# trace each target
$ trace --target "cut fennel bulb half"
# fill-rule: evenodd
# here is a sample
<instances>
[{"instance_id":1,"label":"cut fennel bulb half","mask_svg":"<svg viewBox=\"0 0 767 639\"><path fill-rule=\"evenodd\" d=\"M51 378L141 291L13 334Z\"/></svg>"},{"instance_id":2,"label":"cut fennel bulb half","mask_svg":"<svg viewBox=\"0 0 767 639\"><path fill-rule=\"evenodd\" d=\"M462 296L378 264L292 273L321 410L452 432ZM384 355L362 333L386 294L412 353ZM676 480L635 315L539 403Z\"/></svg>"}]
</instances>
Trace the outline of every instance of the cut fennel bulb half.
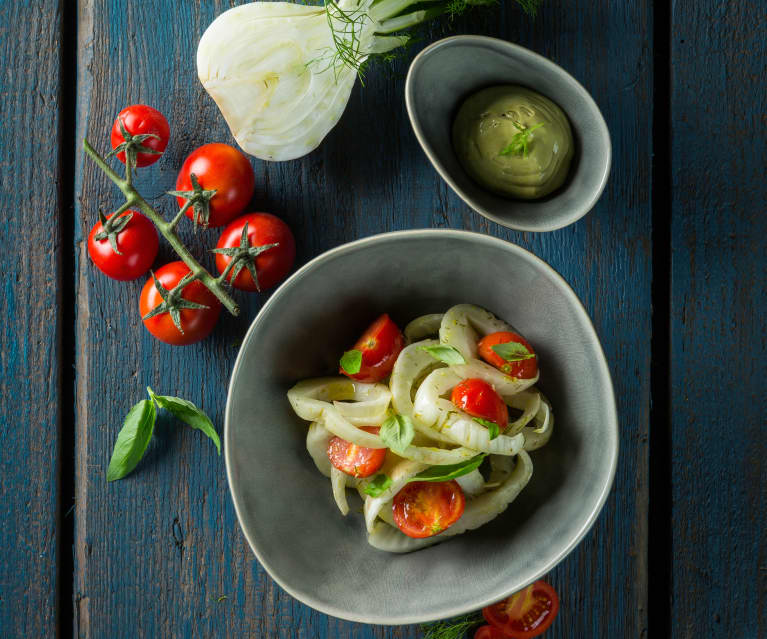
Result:
<instances>
[{"instance_id":1,"label":"cut fennel bulb half","mask_svg":"<svg viewBox=\"0 0 767 639\"><path fill-rule=\"evenodd\" d=\"M348 64L335 64L338 34L344 34L345 24L337 26L334 36L325 7L301 5L287 2L255 2L231 9L220 15L206 30L198 46L197 65L199 79L220 109L237 142L245 152L265 160L288 160L300 157L314 150L338 121L345 108L357 76L357 68ZM363 62L375 39L373 22L361 12L355 27L357 62ZM340 10L354 12L362 10L345 8Z\"/></svg>"}]
</instances>

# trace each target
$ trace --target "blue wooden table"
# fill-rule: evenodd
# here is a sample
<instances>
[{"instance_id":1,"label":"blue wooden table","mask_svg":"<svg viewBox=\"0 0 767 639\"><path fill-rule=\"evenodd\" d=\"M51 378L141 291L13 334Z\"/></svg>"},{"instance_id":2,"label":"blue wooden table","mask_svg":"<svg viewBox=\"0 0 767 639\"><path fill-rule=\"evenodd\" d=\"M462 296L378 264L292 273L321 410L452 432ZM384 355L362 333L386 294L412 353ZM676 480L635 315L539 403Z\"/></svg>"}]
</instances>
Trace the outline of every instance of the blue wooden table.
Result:
<instances>
[{"instance_id":1,"label":"blue wooden table","mask_svg":"<svg viewBox=\"0 0 767 639\"><path fill-rule=\"evenodd\" d=\"M621 456L613 490L592 532L548 577L562 596L561 616L547 635L552 638L767 637L767 584L765 431L767 219L767 10L760 0L683 2L548 0L533 23L507 0L452 23L451 32L488 34L514 41L555 60L584 84L604 112L615 145L612 175L602 199L587 217L557 233L513 233L474 214L442 182L419 149L406 118L402 90L409 57L442 31L436 26L401 61L371 69L364 88L356 86L344 117L319 150L298 161L270 164L254 160L258 184L253 207L283 216L297 235L299 264L340 243L386 230L428 227L473 229L518 243L550 263L573 286L595 322L613 373L621 422ZM196 79L194 56L198 38L213 18L234 3L221 0L0 0L0 241L3 269L0 425L0 637L146 637L419 638L418 627L376 627L344 622L312 611L281 591L255 560L238 528L221 461L198 433L161 420L146 460L128 480L107 485L106 466L123 416L147 386L196 401L222 426L227 382L242 335L267 296L239 296L243 314L222 319L212 337L194 347L172 348L152 339L137 317L139 282L120 284L101 276L89 262L84 242L99 210L112 210L117 192L79 150L85 134L106 149L108 128L122 106L143 101L166 113L174 134L168 151L156 167L141 174L141 187L166 214L173 203L160 195L169 188L184 157L202 142L231 140L223 119ZM196 255L204 255L212 236L183 232ZM173 257L164 245L157 263Z\"/></svg>"}]
</instances>

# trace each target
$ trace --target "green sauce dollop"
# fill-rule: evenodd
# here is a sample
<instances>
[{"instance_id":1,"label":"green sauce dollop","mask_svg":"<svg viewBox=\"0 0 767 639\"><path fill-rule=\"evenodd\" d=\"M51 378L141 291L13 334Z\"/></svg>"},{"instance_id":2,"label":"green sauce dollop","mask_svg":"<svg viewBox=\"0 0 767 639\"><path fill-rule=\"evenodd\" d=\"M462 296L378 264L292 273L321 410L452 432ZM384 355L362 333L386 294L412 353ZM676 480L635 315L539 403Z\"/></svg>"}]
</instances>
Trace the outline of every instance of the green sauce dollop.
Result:
<instances>
[{"instance_id":1,"label":"green sauce dollop","mask_svg":"<svg viewBox=\"0 0 767 639\"><path fill-rule=\"evenodd\" d=\"M569 122L561 108L543 95L521 86L503 85L484 89L472 95L463 102L453 123L453 144L460 162L469 175L482 186L501 195L522 199L536 199L544 197L561 186L567 177L573 154L573 139ZM526 152L509 152L509 146L515 137L528 130Z\"/></svg>"}]
</instances>

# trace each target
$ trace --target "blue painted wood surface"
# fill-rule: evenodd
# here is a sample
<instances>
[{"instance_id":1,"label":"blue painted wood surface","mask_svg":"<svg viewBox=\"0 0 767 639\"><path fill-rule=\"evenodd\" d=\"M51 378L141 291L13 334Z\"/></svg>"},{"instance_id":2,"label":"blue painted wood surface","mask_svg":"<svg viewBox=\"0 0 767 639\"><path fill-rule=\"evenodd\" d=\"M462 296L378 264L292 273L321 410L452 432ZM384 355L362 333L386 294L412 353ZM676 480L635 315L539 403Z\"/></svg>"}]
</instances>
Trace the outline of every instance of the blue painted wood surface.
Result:
<instances>
[{"instance_id":1,"label":"blue painted wood surface","mask_svg":"<svg viewBox=\"0 0 767 639\"><path fill-rule=\"evenodd\" d=\"M59 501L60 352L61 320L59 296L62 206L60 194L59 134L60 92L59 2L52 0L33 2L0 0L0 198L0 254L3 266L3 280L0 298L0 439L0 550L0 637L53 637L57 618L57 529Z\"/></svg>"},{"instance_id":2,"label":"blue painted wood surface","mask_svg":"<svg viewBox=\"0 0 767 639\"><path fill-rule=\"evenodd\" d=\"M451 32L494 35L522 44L558 62L584 84L602 109L614 140L613 170L606 192L592 213L568 228L549 234L512 233L472 213L437 176L421 152L407 122L402 94L408 58L443 32L433 26L400 62L371 69L364 89L356 86L343 119L316 153L297 161L275 165L254 161L258 184L253 207L283 216L297 235L299 264L343 242L390 229L430 227L468 228L518 242L552 264L576 290L596 324L613 374L621 421L621 457L613 490L593 531L549 577L562 597L561 617L546 637L646 637L648 622L648 588L668 588L669 636L765 636L764 487L765 268L765 43L760 2L673 4L671 15L671 132L673 204L671 220L671 367L672 521L653 520L653 526L673 526L671 583L659 584L648 574L650 361L652 283L669 276L664 267L653 275L651 193L653 96L653 10L649 0L614 3L565 0L547 3L533 23L510 2L452 23ZM4 445L0 454L0 636L134 637L416 638L417 627L375 627L344 622L314 612L279 590L253 557L237 525L220 459L204 436L162 417L146 459L130 479L107 486L105 468L123 416L147 386L198 402L221 426L228 378L241 337L266 296L238 294L243 316L223 317L213 336L199 345L177 349L153 341L138 320L137 299L142 282L116 283L100 275L90 263L83 243L100 207L107 212L118 202L116 189L81 155L75 166L74 246L60 247L62 225L71 223L61 196L61 154L51 153L64 100L76 103L76 140L87 135L104 151L113 116L127 103L146 102L166 112L173 131L169 150L156 166L140 172L139 185L168 214L174 203L163 197L186 154L205 141L232 141L220 115L195 78L194 53L199 36L216 15L238 1L90 0L78 4L78 32L62 29L62 13L75 3L0 0L0 192L4 203L1 244L6 268L0 416ZM75 365L75 514L61 519L71 502L59 489L61 414L73 411L58 387ZM71 575L62 573L61 557L73 552L71 628L56 628L57 611L57 565L65 599ZM60 360L61 304L76 304L75 362ZM77 88L60 88L61 42L77 47ZM54 229L53 245L28 245L23 224L33 217ZM201 258L218 236L215 231L195 235L185 227L184 239ZM723 128L726 145L701 152L701 132ZM61 273L60 251L75 251L76 273ZM74 548L62 547L60 520L74 525ZM59 301L64 283L74 287L73 297ZM164 245L157 264L174 258ZM736 353L730 361L710 356L724 351Z\"/></svg>"},{"instance_id":3,"label":"blue painted wood surface","mask_svg":"<svg viewBox=\"0 0 767 639\"><path fill-rule=\"evenodd\" d=\"M715 0L675 4L672 19L672 56L673 180L671 352L673 515L672 631L675 638L767 637L767 469L765 461L767 350L767 112L767 8L763 2L722 3Z\"/></svg>"},{"instance_id":4,"label":"blue painted wood surface","mask_svg":"<svg viewBox=\"0 0 767 639\"><path fill-rule=\"evenodd\" d=\"M640 636L646 626L646 548L648 383L649 349L632 347L650 342L650 142L651 114L650 7L643 1L596 9L588 0L548 4L533 24L511 3L454 23L454 31L494 35L524 44L562 64L591 91L608 121L614 140L614 170L604 196L590 216L565 230L542 235L513 233L488 222L470 211L437 176L418 147L405 116L403 89L406 60L370 71L364 89L357 85L342 120L316 153L295 162L272 164L255 161L258 186L253 206L284 216L297 235L300 263L343 242L382 231L433 226L481 230L522 244L552 264L574 287L594 319L615 377L622 427L622 454L615 487L592 533L550 577L562 596L563 616L550 636ZM163 423L148 456L131 479L108 486L103 476L121 418L147 385L197 401L221 424L227 381L241 337L264 298L244 296L241 318L225 317L210 340L184 350L159 344L141 326L135 306L140 285L109 282L91 267L81 243L99 207L114 207L116 192L83 158L78 165L78 346L77 501L75 549L76 636L116 638L140 633L167 636L349 637L417 637L418 628L378 628L338 621L312 611L282 592L254 560L237 526L220 460L200 434ZM194 53L198 36L225 5L172 0L138 3L100 0L84 6L79 66L78 127L105 148L108 127L123 104L149 102L168 114L174 139L157 167L143 172L144 191L157 196L170 187L184 156L202 142L231 140L219 112L195 80ZM199 256L214 240L215 232L185 235ZM172 202L158 198L157 204L169 212Z\"/></svg>"}]
</instances>

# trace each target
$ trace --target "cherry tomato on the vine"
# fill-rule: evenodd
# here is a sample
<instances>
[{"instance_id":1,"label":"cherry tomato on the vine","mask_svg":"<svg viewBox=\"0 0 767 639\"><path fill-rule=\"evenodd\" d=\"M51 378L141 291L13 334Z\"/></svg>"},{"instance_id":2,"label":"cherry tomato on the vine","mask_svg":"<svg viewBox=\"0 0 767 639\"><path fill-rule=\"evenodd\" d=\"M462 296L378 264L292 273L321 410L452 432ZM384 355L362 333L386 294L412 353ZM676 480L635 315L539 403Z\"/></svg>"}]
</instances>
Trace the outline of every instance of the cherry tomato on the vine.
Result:
<instances>
[{"instance_id":1,"label":"cherry tomato on the vine","mask_svg":"<svg viewBox=\"0 0 767 639\"><path fill-rule=\"evenodd\" d=\"M483 625L477 629L474 635L474 639L508 639L508 635L507 635L499 629L494 626L490 625Z\"/></svg>"},{"instance_id":2,"label":"cherry tomato on the vine","mask_svg":"<svg viewBox=\"0 0 767 639\"><path fill-rule=\"evenodd\" d=\"M513 378L530 379L536 376L538 369L537 358L533 349L529 342L519 334L511 332L497 332L483 337L478 344L480 356L487 362ZM514 343L522 345L532 357L518 361L508 361L493 350L493 346L507 343Z\"/></svg>"},{"instance_id":3,"label":"cherry tomato on the vine","mask_svg":"<svg viewBox=\"0 0 767 639\"><path fill-rule=\"evenodd\" d=\"M112 220L114 214L109 216L106 231L100 220L95 224L89 233L87 246L90 257L99 270L112 279L125 281L136 279L148 271L156 257L159 245L158 233L152 222L139 212L129 210L122 213L116 220ZM115 252L112 240L119 252ZM128 222L123 221L129 216Z\"/></svg>"},{"instance_id":4,"label":"cherry tomato on the vine","mask_svg":"<svg viewBox=\"0 0 767 639\"><path fill-rule=\"evenodd\" d=\"M452 389L451 401L463 411L474 417L478 417L497 424L501 433L508 424L508 408L501 397L490 384L481 379L476 378L464 379Z\"/></svg>"},{"instance_id":5,"label":"cherry tomato on the vine","mask_svg":"<svg viewBox=\"0 0 767 639\"><path fill-rule=\"evenodd\" d=\"M206 306L208 308L180 308L179 315L183 333L174 324L171 313L165 312L143 320L145 326L155 337L164 342L175 345L185 345L194 343L203 339L211 333L219 317L221 305L217 297L199 281L195 280L185 286L181 293L181 304L185 300ZM176 261L167 264L155 271L155 277L167 291L171 291L191 270L183 261ZM150 277L144 286L140 296L139 308L142 319L163 302L163 298Z\"/></svg>"},{"instance_id":6,"label":"cherry tomato on the vine","mask_svg":"<svg viewBox=\"0 0 767 639\"><path fill-rule=\"evenodd\" d=\"M383 314L371 324L351 349L361 352L361 366L358 373L351 374L341 368L339 372L360 382L378 382L390 374L393 368L397 357L405 345L405 339L399 328L390 318L387 314Z\"/></svg>"},{"instance_id":7,"label":"cherry tomato on the vine","mask_svg":"<svg viewBox=\"0 0 767 639\"><path fill-rule=\"evenodd\" d=\"M454 480L443 482L431 482L419 481L407 483L394 497L392 514L396 524L405 535L415 538L429 537L438 534L453 525L462 516L465 506L465 496L459 484Z\"/></svg>"},{"instance_id":8,"label":"cherry tomato on the vine","mask_svg":"<svg viewBox=\"0 0 767 639\"><path fill-rule=\"evenodd\" d=\"M216 194L209 200L209 220L200 220L203 226L216 227L225 225L242 212L255 192L255 176L251 163L243 153L229 145L221 143L211 143L199 147L187 157L178 174L176 185L176 191L195 191L190 174L194 174L200 187L205 190L215 190ZM194 219L194 210L190 207L186 212L187 217ZM183 207L186 198L177 197L179 207Z\"/></svg>"},{"instance_id":9,"label":"cherry tomato on the vine","mask_svg":"<svg viewBox=\"0 0 767 639\"><path fill-rule=\"evenodd\" d=\"M482 613L486 621L514 639L531 639L540 635L551 626L559 610L559 599L553 587L543 580L538 580L526 588L497 603L483 609Z\"/></svg>"},{"instance_id":10,"label":"cherry tomato on the vine","mask_svg":"<svg viewBox=\"0 0 767 639\"><path fill-rule=\"evenodd\" d=\"M329 441L327 452L328 458L336 468L349 475L359 478L369 477L379 470L384 462L387 449L362 447L336 436ZM363 427L360 429L374 434L378 434L380 427Z\"/></svg>"},{"instance_id":11,"label":"cherry tomato on the vine","mask_svg":"<svg viewBox=\"0 0 767 639\"><path fill-rule=\"evenodd\" d=\"M282 220L271 214L259 212L244 215L233 220L223 231L216 246L217 249L233 249L242 248L244 252L250 247L260 247L272 244L278 245L267 249L252 258L258 281L256 284L249 268L244 263L232 285L240 290L253 291L262 291L274 286L289 273L293 265L296 251L294 237L290 229ZM233 257L224 253L216 252L216 266L219 273L223 273ZM242 242L242 234L246 223L248 228L246 247ZM230 282L234 269L226 276Z\"/></svg>"},{"instance_id":12,"label":"cherry tomato on the vine","mask_svg":"<svg viewBox=\"0 0 767 639\"><path fill-rule=\"evenodd\" d=\"M141 146L159 152L157 153L137 153L136 160L136 167L142 167L150 165L157 161L166 148L169 140L170 130L166 118L157 110L147 105L137 104L125 108L118 114L111 131L111 145L114 150L125 141L120 125L120 120L129 135L133 136L150 134L158 137L148 137L140 142ZM126 159L125 151L116 154L119 160L125 164Z\"/></svg>"}]
</instances>

